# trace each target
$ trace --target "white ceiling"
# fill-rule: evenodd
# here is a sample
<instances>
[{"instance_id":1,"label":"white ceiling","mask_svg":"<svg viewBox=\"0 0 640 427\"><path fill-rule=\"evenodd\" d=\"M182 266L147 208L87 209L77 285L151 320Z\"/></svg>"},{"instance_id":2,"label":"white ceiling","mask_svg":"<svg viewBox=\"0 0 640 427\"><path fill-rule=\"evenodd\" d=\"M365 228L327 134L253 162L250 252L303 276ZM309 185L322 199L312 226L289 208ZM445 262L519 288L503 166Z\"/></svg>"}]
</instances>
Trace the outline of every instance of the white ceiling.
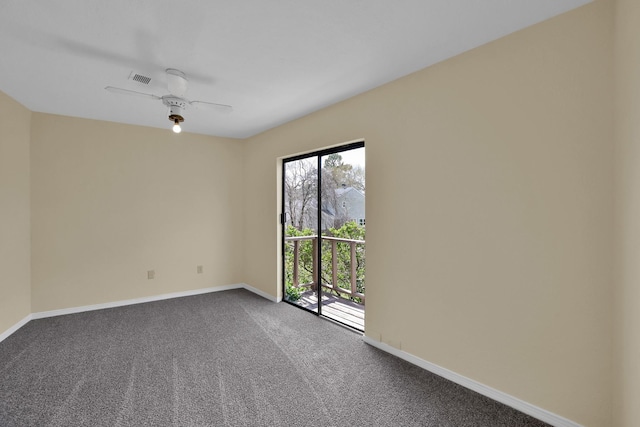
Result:
<instances>
[{"instance_id":1,"label":"white ceiling","mask_svg":"<svg viewBox=\"0 0 640 427\"><path fill-rule=\"evenodd\" d=\"M104 90L105 85L162 95L167 94L165 68L177 68L186 73L191 81L187 98L233 105L230 115L203 109L190 109L185 114L184 131L210 135L244 138L292 120L586 3L590 0L218 0L3 0L0 10L0 90L34 111L170 129L166 107L159 101L113 94ZM132 71L151 77L153 81L147 86L127 79Z\"/></svg>"}]
</instances>

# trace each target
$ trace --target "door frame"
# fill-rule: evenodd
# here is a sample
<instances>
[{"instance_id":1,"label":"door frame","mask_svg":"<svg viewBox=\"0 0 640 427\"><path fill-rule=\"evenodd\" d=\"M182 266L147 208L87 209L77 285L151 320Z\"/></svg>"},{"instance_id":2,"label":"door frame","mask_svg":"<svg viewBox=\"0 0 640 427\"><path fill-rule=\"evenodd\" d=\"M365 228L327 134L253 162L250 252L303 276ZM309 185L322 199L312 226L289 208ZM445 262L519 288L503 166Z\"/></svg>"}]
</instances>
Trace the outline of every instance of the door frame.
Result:
<instances>
[{"instance_id":1,"label":"door frame","mask_svg":"<svg viewBox=\"0 0 640 427\"><path fill-rule=\"evenodd\" d=\"M286 293L285 248L286 227L285 208L285 189L286 167L287 163L312 157L317 157L317 167L318 175L316 201L318 207L321 207L322 169L322 157L355 149L365 148L365 140L358 141L284 158L282 160L281 183L281 204L280 209L281 239L281 266L282 270L281 289L283 297L282 300L289 304L314 314L318 316L322 316L322 286L321 282L322 264L322 239L321 235L322 229L322 216L321 209L318 209L317 221L318 239L317 258L318 256L318 268L315 279L318 284L318 307L317 312L306 308L287 300L284 297ZM331 320L343 324L337 320L331 319Z\"/></svg>"}]
</instances>

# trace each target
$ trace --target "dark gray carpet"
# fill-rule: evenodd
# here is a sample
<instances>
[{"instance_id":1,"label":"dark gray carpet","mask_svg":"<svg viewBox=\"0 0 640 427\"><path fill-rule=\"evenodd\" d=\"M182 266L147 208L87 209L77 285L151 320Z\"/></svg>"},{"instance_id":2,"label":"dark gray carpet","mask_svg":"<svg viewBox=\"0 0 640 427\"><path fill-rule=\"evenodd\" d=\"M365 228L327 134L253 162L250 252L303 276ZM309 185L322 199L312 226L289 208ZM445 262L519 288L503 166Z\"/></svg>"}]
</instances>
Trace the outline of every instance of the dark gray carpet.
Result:
<instances>
[{"instance_id":1,"label":"dark gray carpet","mask_svg":"<svg viewBox=\"0 0 640 427\"><path fill-rule=\"evenodd\" d=\"M0 344L0 426L429 426L541 426L545 424L367 345L357 334L284 303L275 304L244 290L229 291L31 321Z\"/></svg>"}]
</instances>

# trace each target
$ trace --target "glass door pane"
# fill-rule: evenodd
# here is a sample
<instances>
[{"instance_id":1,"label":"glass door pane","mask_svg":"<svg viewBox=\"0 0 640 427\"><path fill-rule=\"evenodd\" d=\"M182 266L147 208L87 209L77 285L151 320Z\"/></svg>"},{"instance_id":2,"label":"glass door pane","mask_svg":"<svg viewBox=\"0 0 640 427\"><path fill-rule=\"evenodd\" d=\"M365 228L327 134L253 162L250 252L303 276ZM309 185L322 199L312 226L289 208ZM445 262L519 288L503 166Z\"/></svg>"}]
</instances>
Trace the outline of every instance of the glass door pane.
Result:
<instances>
[{"instance_id":1,"label":"glass door pane","mask_svg":"<svg viewBox=\"0 0 640 427\"><path fill-rule=\"evenodd\" d=\"M321 313L325 316L360 330L364 330L365 285L364 281L365 253L365 166L364 147L355 149L328 154L321 157L321 227L321 279L323 292L321 296Z\"/></svg>"},{"instance_id":2,"label":"glass door pane","mask_svg":"<svg viewBox=\"0 0 640 427\"><path fill-rule=\"evenodd\" d=\"M317 278L319 266L318 261L318 183L317 156L296 160L284 162L283 190L285 220L284 225L284 270L285 282L284 297L286 301L296 304L308 310L318 313L318 293Z\"/></svg>"}]
</instances>

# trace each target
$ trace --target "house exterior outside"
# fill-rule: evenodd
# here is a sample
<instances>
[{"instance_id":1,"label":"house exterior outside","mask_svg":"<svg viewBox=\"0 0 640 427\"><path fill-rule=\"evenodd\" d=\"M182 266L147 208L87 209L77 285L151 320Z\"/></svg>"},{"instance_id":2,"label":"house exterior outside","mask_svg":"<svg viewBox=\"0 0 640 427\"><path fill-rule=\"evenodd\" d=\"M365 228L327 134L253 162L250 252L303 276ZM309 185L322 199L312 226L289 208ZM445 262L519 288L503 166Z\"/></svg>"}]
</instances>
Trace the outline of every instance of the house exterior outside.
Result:
<instances>
[{"instance_id":1,"label":"house exterior outside","mask_svg":"<svg viewBox=\"0 0 640 427\"><path fill-rule=\"evenodd\" d=\"M365 195L360 191L352 187L343 187L335 190L336 198L336 213L334 216L334 227L350 221L354 221L361 226L365 226ZM339 221L341 224L337 224Z\"/></svg>"},{"instance_id":2,"label":"house exterior outside","mask_svg":"<svg viewBox=\"0 0 640 427\"><path fill-rule=\"evenodd\" d=\"M335 198L331 201L327 200L323 203L322 212L322 231L326 230L330 228L338 228L350 221L352 221L361 226L365 226L365 194L359 190L353 187L343 187L334 190ZM317 229L317 208L315 200L311 200L311 204L303 213L303 228ZM287 211L287 217L291 219L291 214Z\"/></svg>"}]
</instances>

